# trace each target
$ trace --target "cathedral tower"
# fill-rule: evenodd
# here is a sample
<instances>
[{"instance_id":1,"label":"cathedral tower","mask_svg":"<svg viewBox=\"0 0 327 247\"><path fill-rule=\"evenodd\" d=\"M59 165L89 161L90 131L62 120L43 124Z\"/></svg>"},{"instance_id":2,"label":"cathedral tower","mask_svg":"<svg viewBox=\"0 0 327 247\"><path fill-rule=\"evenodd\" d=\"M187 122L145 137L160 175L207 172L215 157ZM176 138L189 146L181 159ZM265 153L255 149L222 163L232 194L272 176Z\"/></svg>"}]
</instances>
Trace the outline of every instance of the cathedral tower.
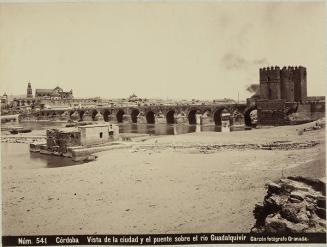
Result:
<instances>
[{"instance_id":1,"label":"cathedral tower","mask_svg":"<svg viewBox=\"0 0 327 247\"><path fill-rule=\"evenodd\" d=\"M31 85L30 81L28 84L27 91L27 98L32 98L33 96Z\"/></svg>"}]
</instances>

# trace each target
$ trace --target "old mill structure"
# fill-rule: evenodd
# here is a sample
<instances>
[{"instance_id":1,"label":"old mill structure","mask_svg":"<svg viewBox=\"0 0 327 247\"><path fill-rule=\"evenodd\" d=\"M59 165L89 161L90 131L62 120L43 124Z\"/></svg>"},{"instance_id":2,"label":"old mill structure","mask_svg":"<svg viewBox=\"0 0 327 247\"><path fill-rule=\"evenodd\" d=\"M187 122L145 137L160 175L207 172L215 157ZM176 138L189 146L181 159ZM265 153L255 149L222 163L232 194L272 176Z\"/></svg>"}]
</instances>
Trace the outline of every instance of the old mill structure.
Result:
<instances>
[{"instance_id":1,"label":"old mill structure","mask_svg":"<svg viewBox=\"0 0 327 247\"><path fill-rule=\"evenodd\" d=\"M114 141L118 140L119 134L119 128L117 125L106 123L100 124L90 124L74 127L55 129L48 129L46 133L46 143L42 144L34 143L30 144L30 152L39 152L43 154L54 154L52 155L71 157L75 161L83 160L88 158L90 154L99 151L95 147L101 148L102 145L107 146Z\"/></svg>"}]
</instances>

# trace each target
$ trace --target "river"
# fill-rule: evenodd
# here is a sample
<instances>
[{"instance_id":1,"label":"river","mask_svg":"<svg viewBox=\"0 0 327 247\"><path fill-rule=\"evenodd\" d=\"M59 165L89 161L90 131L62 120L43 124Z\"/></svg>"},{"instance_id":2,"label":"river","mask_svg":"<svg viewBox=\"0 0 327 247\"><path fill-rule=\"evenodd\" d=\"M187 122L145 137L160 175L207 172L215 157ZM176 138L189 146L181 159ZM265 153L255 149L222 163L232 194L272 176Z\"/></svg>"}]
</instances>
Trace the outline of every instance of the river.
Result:
<instances>
[{"instance_id":1,"label":"river","mask_svg":"<svg viewBox=\"0 0 327 247\"><path fill-rule=\"evenodd\" d=\"M217 132L221 132L221 126L213 125L200 125L178 124L135 124L126 123L122 124L118 124L120 133L136 133L156 135L170 135L183 134L195 132L212 131ZM12 123L8 123L2 124L2 129L16 127L23 127L30 128L33 130L38 130L56 127L65 127L66 122L53 122L45 121L43 122L34 122ZM231 130L232 131L244 130L244 127L240 126L241 127L232 127Z\"/></svg>"},{"instance_id":2,"label":"river","mask_svg":"<svg viewBox=\"0 0 327 247\"><path fill-rule=\"evenodd\" d=\"M29 153L29 144L11 143L1 143L1 160L2 169L28 169L51 168L75 165L81 164L82 163L75 162L68 158L40 154L38 153ZM213 131L217 132L221 131L221 127L212 125L208 126L195 125L163 124L119 124L120 133L140 133L154 135L173 135L205 131ZM9 129L13 127L24 127L31 128L32 130L39 130L57 127L63 127L68 123L58 122L27 122L23 123L10 123L2 124L1 129ZM245 129L241 127L233 130L241 130Z\"/></svg>"}]
</instances>

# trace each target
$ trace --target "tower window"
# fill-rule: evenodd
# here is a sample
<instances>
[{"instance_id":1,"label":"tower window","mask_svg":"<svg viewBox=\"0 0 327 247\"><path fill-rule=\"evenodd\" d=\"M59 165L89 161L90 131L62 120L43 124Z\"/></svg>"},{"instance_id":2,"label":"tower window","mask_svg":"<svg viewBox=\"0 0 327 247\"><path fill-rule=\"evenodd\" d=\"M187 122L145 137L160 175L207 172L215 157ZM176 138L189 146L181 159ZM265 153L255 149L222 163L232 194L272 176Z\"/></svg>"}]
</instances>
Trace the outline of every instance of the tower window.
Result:
<instances>
[{"instance_id":1,"label":"tower window","mask_svg":"<svg viewBox=\"0 0 327 247\"><path fill-rule=\"evenodd\" d=\"M100 138L103 138L103 132L100 132Z\"/></svg>"}]
</instances>

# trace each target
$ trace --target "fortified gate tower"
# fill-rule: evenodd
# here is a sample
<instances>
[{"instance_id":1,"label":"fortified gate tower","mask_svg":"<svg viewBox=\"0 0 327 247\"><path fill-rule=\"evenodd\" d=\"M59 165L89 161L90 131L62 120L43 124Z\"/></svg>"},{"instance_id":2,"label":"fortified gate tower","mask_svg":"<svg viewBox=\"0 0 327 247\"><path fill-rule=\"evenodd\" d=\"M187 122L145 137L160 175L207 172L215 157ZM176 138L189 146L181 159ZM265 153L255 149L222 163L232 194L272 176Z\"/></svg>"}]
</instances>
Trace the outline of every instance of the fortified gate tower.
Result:
<instances>
[{"instance_id":1,"label":"fortified gate tower","mask_svg":"<svg viewBox=\"0 0 327 247\"><path fill-rule=\"evenodd\" d=\"M325 109L324 104L324 97L307 97L307 72L305 67L301 66L295 66L297 67L290 66L281 68L277 66L271 67L261 68L259 73L260 83L260 97L256 100L258 124L263 125L278 125L291 124L312 121L324 116Z\"/></svg>"},{"instance_id":2,"label":"fortified gate tower","mask_svg":"<svg viewBox=\"0 0 327 247\"><path fill-rule=\"evenodd\" d=\"M307 79L306 68L301 66L297 67L292 67L290 66L281 68L277 66L274 67L260 68L260 98L268 100L278 100L282 99L288 102L302 102L306 99L307 95Z\"/></svg>"}]
</instances>

